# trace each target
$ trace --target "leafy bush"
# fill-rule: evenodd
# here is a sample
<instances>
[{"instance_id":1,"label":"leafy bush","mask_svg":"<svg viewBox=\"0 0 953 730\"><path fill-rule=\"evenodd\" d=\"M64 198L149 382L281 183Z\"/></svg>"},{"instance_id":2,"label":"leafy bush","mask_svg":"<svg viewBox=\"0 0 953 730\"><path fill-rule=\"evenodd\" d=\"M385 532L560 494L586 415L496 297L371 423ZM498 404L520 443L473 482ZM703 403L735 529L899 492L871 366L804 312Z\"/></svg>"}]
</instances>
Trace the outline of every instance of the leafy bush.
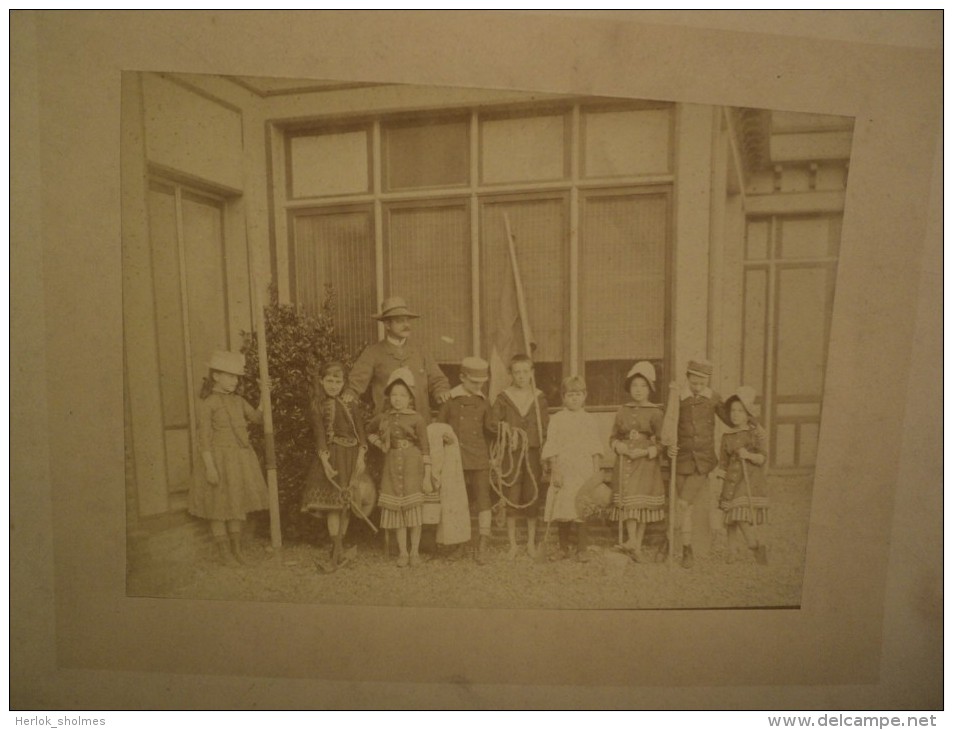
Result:
<instances>
[{"instance_id":1,"label":"leafy bush","mask_svg":"<svg viewBox=\"0 0 953 730\"><path fill-rule=\"evenodd\" d=\"M276 459L279 505L283 538L291 540L313 540L318 521L300 512L300 498L311 462L317 456L310 418L310 404L320 364L332 360L341 360L349 369L352 361L351 355L338 335L334 323L334 292L329 286L319 312L313 317L294 305L278 303L276 290L272 286L269 303L265 310L265 325ZM243 332L246 369L245 397L253 404L258 402L260 395L258 383L259 371L257 332ZM264 437L262 428L252 425L250 429L251 440L264 465ZM268 519L266 513L257 529L268 532Z\"/></svg>"}]
</instances>

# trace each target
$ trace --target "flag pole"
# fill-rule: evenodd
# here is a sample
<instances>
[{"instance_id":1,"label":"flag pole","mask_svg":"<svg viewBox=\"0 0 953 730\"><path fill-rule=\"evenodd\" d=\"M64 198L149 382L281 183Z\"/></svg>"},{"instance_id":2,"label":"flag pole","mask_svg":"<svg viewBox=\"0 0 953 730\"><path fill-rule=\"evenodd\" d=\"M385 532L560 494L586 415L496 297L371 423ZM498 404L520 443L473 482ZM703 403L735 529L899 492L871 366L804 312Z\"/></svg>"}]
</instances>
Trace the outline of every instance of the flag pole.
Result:
<instances>
[{"instance_id":1,"label":"flag pole","mask_svg":"<svg viewBox=\"0 0 953 730\"><path fill-rule=\"evenodd\" d=\"M277 477L276 457L267 352L264 304L259 302L259 282L257 261L259 257L251 255L252 303L257 333L260 387L260 401L263 414L263 422L265 461L269 503L271 544L276 553L280 553L282 546Z\"/></svg>"},{"instance_id":2,"label":"flag pole","mask_svg":"<svg viewBox=\"0 0 953 730\"><path fill-rule=\"evenodd\" d=\"M532 357L531 346L526 306L520 273L516 254L514 237L511 228L508 214L504 212L503 216L506 232L517 297L517 304L526 353L528 356ZM541 443L544 437L541 416L538 405L535 409L538 432ZM536 382L533 368L531 372L531 386L534 391L534 401L536 397Z\"/></svg>"}]
</instances>

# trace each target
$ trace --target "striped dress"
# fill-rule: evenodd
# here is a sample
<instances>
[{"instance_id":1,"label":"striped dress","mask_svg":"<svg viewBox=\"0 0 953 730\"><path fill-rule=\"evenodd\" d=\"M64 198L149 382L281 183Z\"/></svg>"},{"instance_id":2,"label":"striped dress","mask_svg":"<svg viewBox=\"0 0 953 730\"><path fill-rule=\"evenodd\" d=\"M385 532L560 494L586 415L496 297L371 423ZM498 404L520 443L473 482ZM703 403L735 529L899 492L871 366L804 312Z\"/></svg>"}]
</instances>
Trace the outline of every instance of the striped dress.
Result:
<instances>
[{"instance_id":1,"label":"striped dress","mask_svg":"<svg viewBox=\"0 0 953 730\"><path fill-rule=\"evenodd\" d=\"M423 487L425 456L429 463L430 451L425 421L419 413L410 409L399 411L391 410L374 417L368 426L368 436L375 435L379 437L384 447L384 459L378 504L381 510L380 527L387 529L422 525Z\"/></svg>"},{"instance_id":2,"label":"striped dress","mask_svg":"<svg viewBox=\"0 0 953 730\"><path fill-rule=\"evenodd\" d=\"M740 448L744 448L753 453L766 455L763 432L754 425L749 425L724 433L721 444L720 466L725 472L720 503L725 515L725 524L731 524L741 522L760 524L767 522L769 504L764 466L742 461L737 453ZM751 512L752 506L754 510L753 520Z\"/></svg>"}]
</instances>

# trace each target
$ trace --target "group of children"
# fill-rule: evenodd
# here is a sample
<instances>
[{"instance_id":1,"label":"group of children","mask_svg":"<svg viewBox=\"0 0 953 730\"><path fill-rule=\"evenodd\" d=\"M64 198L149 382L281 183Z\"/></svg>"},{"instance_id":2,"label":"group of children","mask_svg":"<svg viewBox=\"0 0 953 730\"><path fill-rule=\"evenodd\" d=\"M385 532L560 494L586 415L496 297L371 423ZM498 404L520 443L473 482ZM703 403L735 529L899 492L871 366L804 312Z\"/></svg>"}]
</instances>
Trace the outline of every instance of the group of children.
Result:
<instances>
[{"instance_id":1,"label":"group of children","mask_svg":"<svg viewBox=\"0 0 953 730\"><path fill-rule=\"evenodd\" d=\"M709 386L713 366L703 359L691 360L678 399L677 438L663 438L664 408L653 401L657 390L655 367L649 362L637 362L626 375L624 386L630 399L616 413L608 444L616 459L611 499L596 497L604 488L603 459L607 454L594 417L585 410L587 387L581 376L566 377L561 386L563 408L550 418L547 398L535 387L533 362L527 355L516 355L508 365L512 381L491 404L483 389L488 379L488 363L472 356L461 362L460 381L442 405L436 420L448 426L439 443L458 447L468 503L476 506L478 531L472 540L474 560L481 565L487 562L494 504L505 508L509 558L518 556L517 521L525 518L528 555L538 557L536 529L541 504L545 521L558 527L558 547L548 558L556 561L570 556L570 531L576 526L576 560L589 561L587 521L595 509L619 524L620 542L613 548L642 563L646 526L673 516L661 462L667 457L674 464L676 493L676 522L682 547L681 566L693 566L691 507L713 473L723 483L719 501L728 535L727 562L735 561L740 537L760 564L768 561L761 529L767 518L765 432L754 416L754 391L744 385L724 402ZM364 426L356 402L340 397L348 375L340 362L323 364L311 410L317 452L302 497L302 509L326 520L332 543L332 566L345 562L343 539L352 510L361 510L360 479L367 480L366 455L371 446L382 456L378 501L380 527L396 534L399 568L419 565L426 504L439 503L440 477L433 472L427 423L414 400L414 373L406 367L395 368L386 383L384 408ZM204 467L193 482L189 511L208 520L224 563L244 562L239 531L247 512L268 508L267 492L258 461L248 441L246 421L259 421L262 416L234 391L245 366L242 354L216 351L212 356L198 406L199 445ZM719 457L715 453L715 416L726 422Z\"/></svg>"}]
</instances>

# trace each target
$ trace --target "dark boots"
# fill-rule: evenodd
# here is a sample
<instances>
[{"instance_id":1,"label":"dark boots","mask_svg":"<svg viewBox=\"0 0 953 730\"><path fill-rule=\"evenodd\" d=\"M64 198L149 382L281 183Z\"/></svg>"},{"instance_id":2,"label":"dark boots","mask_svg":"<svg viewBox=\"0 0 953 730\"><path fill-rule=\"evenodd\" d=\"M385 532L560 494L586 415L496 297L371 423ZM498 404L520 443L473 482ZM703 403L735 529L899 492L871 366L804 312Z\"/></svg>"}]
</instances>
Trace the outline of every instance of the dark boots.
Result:
<instances>
[{"instance_id":1,"label":"dark boots","mask_svg":"<svg viewBox=\"0 0 953 730\"><path fill-rule=\"evenodd\" d=\"M245 565L247 562L243 554L242 550L241 535L237 533L233 533L229 535L229 539L232 553L237 564Z\"/></svg>"},{"instance_id":2,"label":"dark boots","mask_svg":"<svg viewBox=\"0 0 953 730\"><path fill-rule=\"evenodd\" d=\"M760 543L751 549L758 564L764 565L768 565L767 546L762 543Z\"/></svg>"},{"instance_id":3,"label":"dark boots","mask_svg":"<svg viewBox=\"0 0 953 730\"><path fill-rule=\"evenodd\" d=\"M343 564L346 560L344 556L343 539L342 535L338 534L332 536L333 546L332 544L331 562L333 567L337 567Z\"/></svg>"},{"instance_id":4,"label":"dark boots","mask_svg":"<svg viewBox=\"0 0 953 730\"><path fill-rule=\"evenodd\" d=\"M487 562L487 553L489 540L489 536L481 534L477 536L475 543L474 558L475 562L479 565L485 565Z\"/></svg>"},{"instance_id":5,"label":"dark boots","mask_svg":"<svg viewBox=\"0 0 953 730\"><path fill-rule=\"evenodd\" d=\"M588 525L584 522L577 523L577 546L576 561L586 563L590 561L588 550L589 539L588 538Z\"/></svg>"},{"instance_id":6,"label":"dark boots","mask_svg":"<svg viewBox=\"0 0 953 730\"><path fill-rule=\"evenodd\" d=\"M220 537L216 537L215 541L219 555L220 562L224 565L229 566L233 566L238 565L238 562L230 549L228 539L224 536Z\"/></svg>"},{"instance_id":7,"label":"dark boots","mask_svg":"<svg viewBox=\"0 0 953 730\"><path fill-rule=\"evenodd\" d=\"M681 564L683 568L691 568L694 564L694 559L692 547L691 545L684 545L683 548L683 556Z\"/></svg>"}]
</instances>

